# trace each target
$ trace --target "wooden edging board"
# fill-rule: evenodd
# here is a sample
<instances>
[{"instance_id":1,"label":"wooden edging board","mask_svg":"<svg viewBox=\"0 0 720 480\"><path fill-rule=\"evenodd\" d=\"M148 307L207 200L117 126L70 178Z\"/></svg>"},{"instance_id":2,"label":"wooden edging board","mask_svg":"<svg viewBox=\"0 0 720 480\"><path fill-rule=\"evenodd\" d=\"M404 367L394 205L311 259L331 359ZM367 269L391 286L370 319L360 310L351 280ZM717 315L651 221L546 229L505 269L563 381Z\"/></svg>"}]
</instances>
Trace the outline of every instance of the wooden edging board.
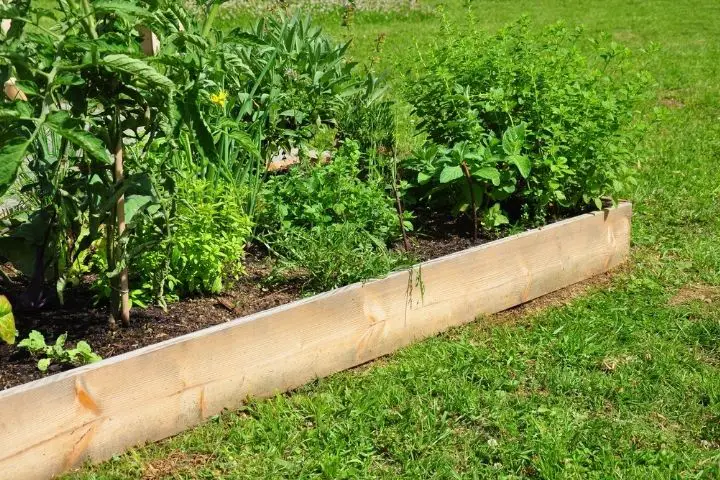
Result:
<instances>
[{"instance_id":1,"label":"wooden edging board","mask_svg":"<svg viewBox=\"0 0 720 480\"><path fill-rule=\"evenodd\" d=\"M235 409L249 396L270 396L390 353L417 340L522 303L609 270L624 261L629 254L632 206L623 202L615 208L579 216L433 260L381 279L352 285L235 320L0 392L0 479L47 479L88 461L98 462L147 442L160 440L196 425L226 408Z\"/></svg>"}]
</instances>

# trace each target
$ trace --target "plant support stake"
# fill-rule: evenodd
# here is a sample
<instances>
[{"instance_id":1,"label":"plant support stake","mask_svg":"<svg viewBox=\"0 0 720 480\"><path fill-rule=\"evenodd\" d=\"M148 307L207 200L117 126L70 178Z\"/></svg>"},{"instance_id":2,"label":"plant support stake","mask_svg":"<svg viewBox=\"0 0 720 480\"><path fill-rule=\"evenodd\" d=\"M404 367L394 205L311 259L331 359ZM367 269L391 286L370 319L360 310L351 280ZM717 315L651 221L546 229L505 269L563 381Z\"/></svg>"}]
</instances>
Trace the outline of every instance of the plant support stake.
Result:
<instances>
[{"instance_id":1,"label":"plant support stake","mask_svg":"<svg viewBox=\"0 0 720 480\"><path fill-rule=\"evenodd\" d=\"M117 310L118 305L115 301L112 309L118 312L121 324L128 327L130 320L129 288L128 275L128 266L124 265L117 278L116 286L119 297L119 312ZM124 193L118 197L115 210L116 212L117 230L115 239L116 245L115 260L122 259L121 251L122 247L120 239L125 231L126 227L124 204ZM114 154L114 174L116 185L120 185L124 181L123 162L123 147L122 136L120 136L117 143Z\"/></svg>"}]
</instances>

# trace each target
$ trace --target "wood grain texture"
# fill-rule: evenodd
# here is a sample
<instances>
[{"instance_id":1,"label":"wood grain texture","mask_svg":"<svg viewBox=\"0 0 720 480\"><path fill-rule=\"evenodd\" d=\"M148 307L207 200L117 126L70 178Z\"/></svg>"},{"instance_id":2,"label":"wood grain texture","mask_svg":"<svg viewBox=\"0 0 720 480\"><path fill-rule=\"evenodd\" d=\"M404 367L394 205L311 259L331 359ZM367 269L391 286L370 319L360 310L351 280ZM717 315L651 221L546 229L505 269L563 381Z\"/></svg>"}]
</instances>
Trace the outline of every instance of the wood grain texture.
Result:
<instances>
[{"instance_id":1,"label":"wood grain texture","mask_svg":"<svg viewBox=\"0 0 720 480\"><path fill-rule=\"evenodd\" d=\"M165 438L200 423L225 408L237 408L247 396L269 396L384 355L417 340L474 320L480 315L498 312L613 268L625 260L629 253L632 205L624 203L614 209L583 215L427 262L384 279L356 284L176 338L94 364L0 392L0 479L46 479L89 460L98 462L136 445Z\"/></svg>"}]
</instances>

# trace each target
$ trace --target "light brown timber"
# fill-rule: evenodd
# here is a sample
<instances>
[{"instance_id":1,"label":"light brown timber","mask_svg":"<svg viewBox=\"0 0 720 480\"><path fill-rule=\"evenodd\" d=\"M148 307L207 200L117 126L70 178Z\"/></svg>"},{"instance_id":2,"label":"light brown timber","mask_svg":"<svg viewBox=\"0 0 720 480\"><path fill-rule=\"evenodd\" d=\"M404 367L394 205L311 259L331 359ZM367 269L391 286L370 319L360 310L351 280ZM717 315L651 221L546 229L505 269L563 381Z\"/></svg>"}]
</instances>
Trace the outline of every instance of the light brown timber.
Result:
<instances>
[{"instance_id":1,"label":"light brown timber","mask_svg":"<svg viewBox=\"0 0 720 480\"><path fill-rule=\"evenodd\" d=\"M261 397L275 394L392 352L412 342L471 321L481 315L495 313L612 269L628 258L632 205L623 202L617 208L580 216L423 263L410 270L395 273L384 279L356 284L222 324L83 367L0 392L0 479L47 479L87 460L99 462L136 445L165 438L191 427L226 408L237 408L248 395Z\"/></svg>"}]
</instances>

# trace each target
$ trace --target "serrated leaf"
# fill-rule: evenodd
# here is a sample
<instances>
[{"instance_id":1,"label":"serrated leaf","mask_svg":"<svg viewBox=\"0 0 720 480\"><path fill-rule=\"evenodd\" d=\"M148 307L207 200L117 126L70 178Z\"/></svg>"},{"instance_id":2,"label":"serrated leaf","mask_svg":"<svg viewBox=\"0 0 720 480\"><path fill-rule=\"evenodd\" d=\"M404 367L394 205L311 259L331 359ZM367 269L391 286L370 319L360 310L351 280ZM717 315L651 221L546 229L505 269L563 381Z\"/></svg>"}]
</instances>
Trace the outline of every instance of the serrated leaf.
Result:
<instances>
[{"instance_id":1,"label":"serrated leaf","mask_svg":"<svg viewBox=\"0 0 720 480\"><path fill-rule=\"evenodd\" d=\"M427 183L432 177L432 176L426 173L422 172L418 172L417 178L417 182L421 185L423 185Z\"/></svg>"},{"instance_id":2,"label":"serrated leaf","mask_svg":"<svg viewBox=\"0 0 720 480\"><path fill-rule=\"evenodd\" d=\"M439 181L441 184L448 183L459 178L463 176L462 168L459 166L445 166L440 174Z\"/></svg>"},{"instance_id":3,"label":"serrated leaf","mask_svg":"<svg viewBox=\"0 0 720 480\"><path fill-rule=\"evenodd\" d=\"M0 149L0 197L5 193L15 180L19 168L27 153L30 142L26 140L16 140L8 143Z\"/></svg>"},{"instance_id":4,"label":"serrated leaf","mask_svg":"<svg viewBox=\"0 0 720 480\"><path fill-rule=\"evenodd\" d=\"M132 18L132 17L143 18L149 17L153 14L147 10L136 5L130 2L124 1L102 0L96 0L92 5L96 12L105 13L113 13Z\"/></svg>"},{"instance_id":5,"label":"serrated leaf","mask_svg":"<svg viewBox=\"0 0 720 480\"><path fill-rule=\"evenodd\" d=\"M15 339L17 334L12 307L8 299L4 295L0 295L0 339L6 343L11 345L15 343Z\"/></svg>"},{"instance_id":6,"label":"serrated leaf","mask_svg":"<svg viewBox=\"0 0 720 480\"><path fill-rule=\"evenodd\" d=\"M525 138L525 123L520 123L522 124L512 127L510 127L503 133L502 144L503 149L507 155L520 155Z\"/></svg>"},{"instance_id":7,"label":"serrated leaf","mask_svg":"<svg viewBox=\"0 0 720 480\"><path fill-rule=\"evenodd\" d=\"M11 107L5 106L0 105L0 120L32 120L32 109L28 103L24 102L15 102Z\"/></svg>"},{"instance_id":8,"label":"serrated leaf","mask_svg":"<svg viewBox=\"0 0 720 480\"><path fill-rule=\"evenodd\" d=\"M46 124L52 131L63 137L77 147L83 150L89 156L104 163L110 163L110 158L109 153L106 149L104 143L99 139L81 128L78 123L71 118L68 113L64 112L54 112L47 117Z\"/></svg>"},{"instance_id":9,"label":"serrated leaf","mask_svg":"<svg viewBox=\"0 0 720 480\"><path fill-rule=\"evenodd\" d=\"M129 74L138 79L157 86L170 90L174 89L175 85L170 79L163 75L143 60L134 58L124 54L113 54L105 56L101 63L109 69L115 71Z\"/></svg>"},{"instance_id":10,"label":"serrated leaf","mask_svg":"<svg viewBox=\"0 0 720 480\"><path fill-rule=\"evenodd\" d=\"M530 160L527 156L523 155L511 155L508 157L508 161L516 166L523 178L527 179L530 173L531 169L531 164Z\"/></svg>"},{"instance_id":11,"label":"serrated leaf","mask_svg":"<svg viewBox=\"0 0 720 480\"><path fill-rule=\"evenodd\" d=\"M492 167L482 167L471 174L475 177L491 181L493 185L498 186L500 185L500 172L496 168Z\"/></svg>"}]
</instances>

